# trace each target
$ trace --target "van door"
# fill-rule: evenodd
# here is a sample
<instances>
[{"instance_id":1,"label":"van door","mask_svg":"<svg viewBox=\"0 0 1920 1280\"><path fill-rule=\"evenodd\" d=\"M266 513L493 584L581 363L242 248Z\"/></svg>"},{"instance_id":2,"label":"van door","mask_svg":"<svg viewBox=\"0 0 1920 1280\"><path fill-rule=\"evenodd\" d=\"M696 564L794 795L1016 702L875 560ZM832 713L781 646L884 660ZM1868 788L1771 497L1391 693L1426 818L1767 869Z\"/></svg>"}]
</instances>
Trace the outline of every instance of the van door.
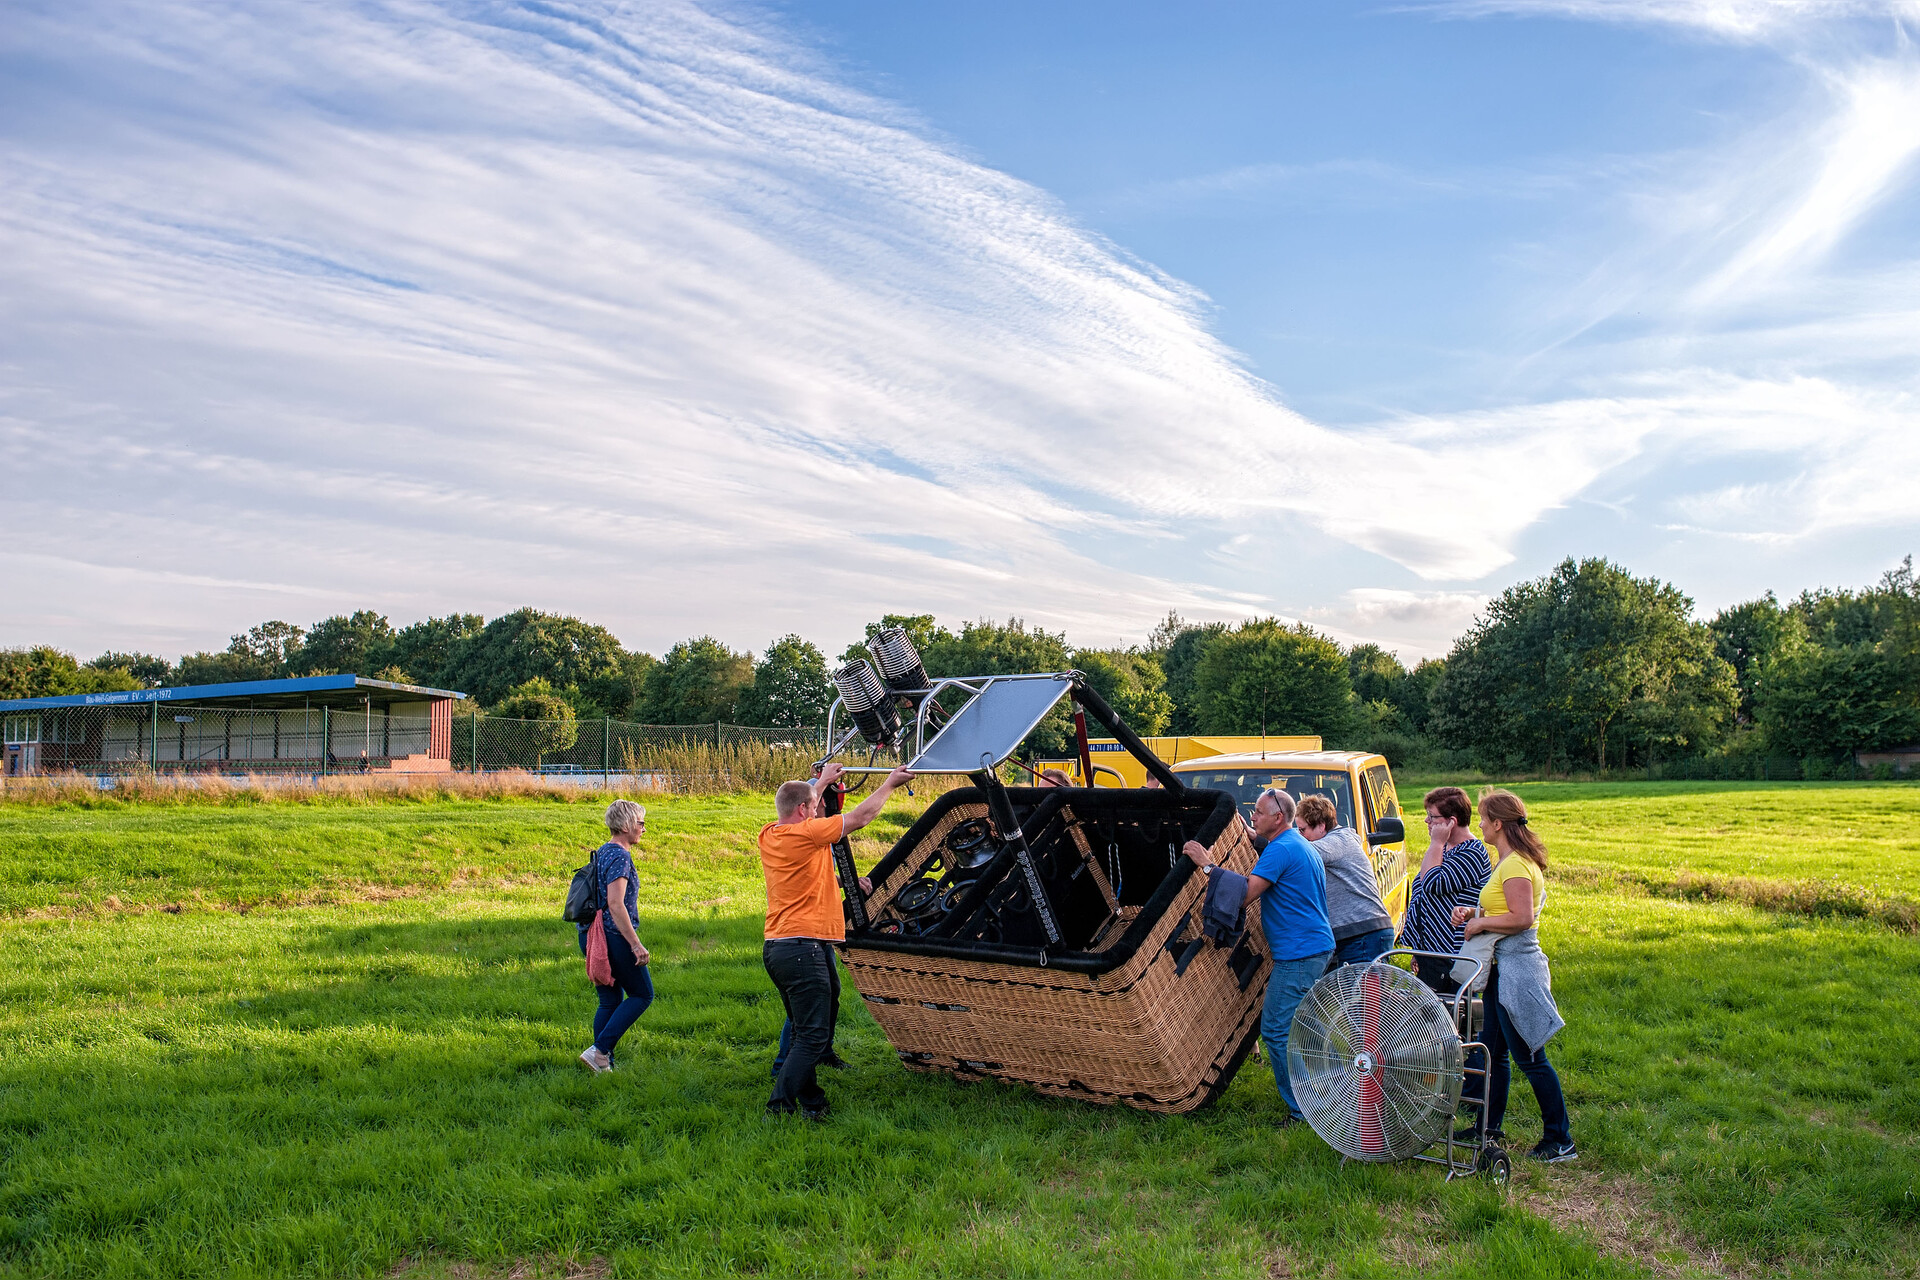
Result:
<instances>
[{"instance_id":1,"label":"van door","mask_svg":"<svg viewBox=\"0 0 1920 1280\"><path fill-rule=\"evenodd\" d=\"M1399 845L1368 845L1382 899L1397 927L1405 909L1408 887L1406 880L1407 859L1403 840ZM1382 763L1368 766L1361 774L1362 790L1365 796L1370 831L1378 829L1379 819L1387 817L1403 817L1389 767Z\"/></svg>"}]
</instances>

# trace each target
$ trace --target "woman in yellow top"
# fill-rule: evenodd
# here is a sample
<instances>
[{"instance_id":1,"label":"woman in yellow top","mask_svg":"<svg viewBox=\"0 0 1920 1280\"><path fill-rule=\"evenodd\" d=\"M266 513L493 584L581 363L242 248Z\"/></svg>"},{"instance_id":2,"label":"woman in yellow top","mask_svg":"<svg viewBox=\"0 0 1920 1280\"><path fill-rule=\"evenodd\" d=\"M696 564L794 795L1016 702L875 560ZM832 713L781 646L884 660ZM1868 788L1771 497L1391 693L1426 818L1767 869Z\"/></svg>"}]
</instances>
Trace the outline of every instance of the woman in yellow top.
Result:
<instances>
[{"instance_id":1,"label":"woman in yellow top","mask_svg":"<svg viewBox=\"0 0 1920 1280\"><path fill-rule=\"evenodd\" d=\"M1546 846L1530 828L1524 802L1510 791L1492 789L1479 800L1483 839L1496 848L1500 858L1481 894L1478 914L1463 906L1454 911L1454 924L1463 925L1466 939L1483 932L1499 935L1484 996L1486 1014L1484 1036L1491 1060L1486 1117L1487 1134L1504 1143L1503 1122L1510 1086L1509 1056L1526 1076L1535 1094L1543 1120L1543 1137L1528 1154L1534 1159L1553 1164L1577 1159L1562 1089L1543 1047L1565 1025L1552 998L1550 968L1538 945L1537 921L1545 896Z\"/></svg>"}]
</instances>

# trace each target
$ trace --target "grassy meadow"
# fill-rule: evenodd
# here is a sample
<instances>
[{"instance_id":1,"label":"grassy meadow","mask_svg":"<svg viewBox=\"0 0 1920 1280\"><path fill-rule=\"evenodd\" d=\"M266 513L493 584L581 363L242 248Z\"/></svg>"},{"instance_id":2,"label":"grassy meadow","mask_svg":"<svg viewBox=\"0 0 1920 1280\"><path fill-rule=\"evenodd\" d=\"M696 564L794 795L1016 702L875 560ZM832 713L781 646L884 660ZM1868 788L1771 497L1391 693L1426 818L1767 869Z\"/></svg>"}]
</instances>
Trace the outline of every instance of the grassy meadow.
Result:
<instances>
[{"instance_id":1,"label":"grassy meadow","mask_svg":"<svg viewBox=\"0 0 1920 1280\"><path fill-rule=\"evenodd\" d=\"M760 1117L781 1008L759 964L760 879L751 841L772 808L766 795L653 798L641 851L641 936L653 951L658 1001L621 1045L617 1073L593 1078L575 1064L594 1006L569 927L556 918L565 877L600 836L596 797L114 801L0 806L0 1274L83 1276L972 1275L1053 1276L1912 1274L1920 1262L1920 940L1903 921L1920 865L1920 787L1889 784L1524 785L1556 860L1543 933L1569 1026L1550 1048L1568 1090L1581 1162L1520 1170L1505 1194L1422 1165L1347 1168L1306 1128L1275 1128L1280 1105L1265 1065L1250 1063L1215 1109L1171 1119L905 1073L857 999L848 998L838 1039L853 1071L825 1074L836 1115L818 1128ZM924 803L905 799L861 843L871 860ZM1516 1079L1508 1130L1529 1143L1539 1130L1529 1091Z\"/></svg>"}]
</instances>

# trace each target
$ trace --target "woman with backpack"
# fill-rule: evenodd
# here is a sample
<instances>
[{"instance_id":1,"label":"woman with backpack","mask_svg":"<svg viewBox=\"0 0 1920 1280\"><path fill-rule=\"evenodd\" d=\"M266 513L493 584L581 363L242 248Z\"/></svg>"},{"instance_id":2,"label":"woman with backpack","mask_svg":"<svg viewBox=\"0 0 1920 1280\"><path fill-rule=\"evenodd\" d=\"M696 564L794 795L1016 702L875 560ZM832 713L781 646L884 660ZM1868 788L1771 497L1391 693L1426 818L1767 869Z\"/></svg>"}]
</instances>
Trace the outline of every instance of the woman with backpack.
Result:
<instances>
[{"instance_id":1,"label":"woman with backpack","mask_svg":"<svg viewBox=\"0 0 1920 1280\"><path fill-rule=\"evenodd\" d=\"M651 1004L654 994L648 970L649 953L639 940L633 923L637 910L637 880L630 850L645 829L645 808L631 800L614 800L604 815L610 838L594 852L591 862L601 907L591 922L579 925L581 946L600 999L593 1021L595 1040L580 1056L581 1062L597 1073L613 1070L613 1049L630 1026Z\"/></svg>"}]
</instances>

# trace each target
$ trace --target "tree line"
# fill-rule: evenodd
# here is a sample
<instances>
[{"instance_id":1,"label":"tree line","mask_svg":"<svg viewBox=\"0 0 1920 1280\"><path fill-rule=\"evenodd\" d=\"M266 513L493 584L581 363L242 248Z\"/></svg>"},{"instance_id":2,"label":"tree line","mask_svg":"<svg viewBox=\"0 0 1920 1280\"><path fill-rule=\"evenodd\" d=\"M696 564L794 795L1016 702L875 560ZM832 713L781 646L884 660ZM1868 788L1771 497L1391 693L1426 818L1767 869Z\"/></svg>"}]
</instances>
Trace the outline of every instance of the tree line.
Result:
<instances>
[{"instance_id":1,"label":"tree line","mask_svg":"<svg viewBox=\"0 0 1920 1280\"><path fill-rule=\"evenodd\" d=\"M1170 613L1139 647L1086 649L1020 619L967 621L954 630L930 615L884 615L832 662L865 655L865 642L886 625L906 628L932 676L1076 669L1142 734L1320 734L1329 746L1378 750L1394 762L1553 770L1623 768L1722 755L1824 756L1920 741L1920 593L1910 557L1869 589L1808 591L1783 604L1771 593L1700 620L1684 592L1601 559L1566 560L1547 575L1507 588L1443 657L1408 666L1376 644L1345 646L1308 626L1266 618L1198 624ZM86 663L49 646L0 652L0 698L346 672L466 692L486 714L540 720L610 718L657 724L731 723L779 728L820 727L833 697L827 653L796 634L774 639L758 657L705 635L681 641L659 657L625 649L606 627L526 607L492 619L459 613L398 627L370 609L323 619L306 628L275 619L233 636L225 651L188 654L175 662L143 653L104 653ZM1029 745L1045 755L1065 751L1070 737L1063 712L1045 722Z\"/></svg>"}]
</instances>

